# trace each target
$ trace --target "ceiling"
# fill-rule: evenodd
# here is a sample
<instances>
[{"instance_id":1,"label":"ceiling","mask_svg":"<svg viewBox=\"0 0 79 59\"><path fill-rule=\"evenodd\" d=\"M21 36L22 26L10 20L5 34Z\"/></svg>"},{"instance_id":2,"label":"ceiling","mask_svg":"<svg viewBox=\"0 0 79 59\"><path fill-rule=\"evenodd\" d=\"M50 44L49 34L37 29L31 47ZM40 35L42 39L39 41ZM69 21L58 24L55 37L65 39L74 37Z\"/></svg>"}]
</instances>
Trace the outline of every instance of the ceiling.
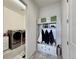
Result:
<instances>
[{"instance_id":1,"label":"ceiling","mask_svg":"<svg viewBox=\"0 0 79 59\"><path fill-rule=\"evenodd\" d=\"M62 0L34 0L39 7L43 7L54 3L61 1Z\"/></svg>"},{"instance_id":2,"label":"ceiling","mask_svg":"<svg viewBox=\"0 0 79 59\"><path fill-rule=\"evenodd\" d=\"M4 0L3 3L4 1L4 6L20 14L24 15L25 14L25 10L22 8L17 6L17 4L12 1L14 0Z\"/></svg>"},{"instance_id":3,"label":"ceiling","mask_svg":"<svg viewBox=\"0 0 79 59\"><path fill-rule=\"evenodd\" d=\"M25 15L25 10L24 10L16 5L17 4L13 3L13 0L4 0L4 6L5 6L10 9L23 15ZM62 0L31 0L36 3L38 7L43 7L57 2L61 1ZM24 0L22 1L27 1L25 0Z\"/></svg>"}]
</instances>

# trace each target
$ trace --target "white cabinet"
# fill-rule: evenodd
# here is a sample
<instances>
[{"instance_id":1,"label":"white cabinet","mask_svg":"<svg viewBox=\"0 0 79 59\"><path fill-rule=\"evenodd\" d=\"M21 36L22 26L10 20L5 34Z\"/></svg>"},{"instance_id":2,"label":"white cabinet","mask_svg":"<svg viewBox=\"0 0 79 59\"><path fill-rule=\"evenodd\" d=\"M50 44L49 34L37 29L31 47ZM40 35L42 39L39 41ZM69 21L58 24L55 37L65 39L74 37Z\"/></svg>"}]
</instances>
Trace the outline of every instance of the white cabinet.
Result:
<instances>
[{"instance_id":1,"label":"white cabinet","mask_svg":"<svg viewBox=\"0 0 79 59\"><path fill-rule=\"evenodd\" d=\"M51 16L51 17L39 18L37 22L39 24L51 23L56 23L57 19L57 16Z\"/></svg>"},{"instance_id":2,"label":"white cabinet","mask_svg":"<svg viewBox=\"0 0 79 59\"><path fill-rule=\"evenodd\" d=\"M8 36L4 36L6 37L3 37L3 50L7 50L9 47L9 40Z\"/></svg>"},{"instance_id":3,"label":"white cabinet","mask_svg":"<svg viewBox=\"0 0 79 59\"><path fill-rule=\"evenodd\" d=\"M57 56L56 53L56 46L52 46L45 44L37 44L37 47L38 51L43 52L47 54L54 55L52 56Z\"/></svg>"}]
</instances>

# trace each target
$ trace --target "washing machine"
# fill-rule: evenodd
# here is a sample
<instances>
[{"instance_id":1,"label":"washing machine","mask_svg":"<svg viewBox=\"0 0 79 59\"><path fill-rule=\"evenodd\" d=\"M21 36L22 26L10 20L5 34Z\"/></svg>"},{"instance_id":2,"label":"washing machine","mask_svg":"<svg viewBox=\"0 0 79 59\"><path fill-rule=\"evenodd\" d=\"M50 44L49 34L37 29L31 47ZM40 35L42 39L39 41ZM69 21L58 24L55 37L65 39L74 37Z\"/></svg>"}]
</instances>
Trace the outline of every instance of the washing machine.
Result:
<instances>
[{"instance_id":1,"label":"washing machine","mask_svg":"<svg viewBox=\"0 0 79 59\"><path fill-rule=\"evenodd\" d=\"M8 30L9 42L9 47L10 49L14 49L20 46L21 46L22 33L21 32L23 31L17 30Z\"/></svg>"},{"instance_id":2,"label":"washing machine","mask_svg":"<svg viewBox=\"0 0 79 59\"><path fill-rule=\"evenodd\" d=\"M22 30L22 44L25 44L25 30Z\"/></svg>"}]
</instances>

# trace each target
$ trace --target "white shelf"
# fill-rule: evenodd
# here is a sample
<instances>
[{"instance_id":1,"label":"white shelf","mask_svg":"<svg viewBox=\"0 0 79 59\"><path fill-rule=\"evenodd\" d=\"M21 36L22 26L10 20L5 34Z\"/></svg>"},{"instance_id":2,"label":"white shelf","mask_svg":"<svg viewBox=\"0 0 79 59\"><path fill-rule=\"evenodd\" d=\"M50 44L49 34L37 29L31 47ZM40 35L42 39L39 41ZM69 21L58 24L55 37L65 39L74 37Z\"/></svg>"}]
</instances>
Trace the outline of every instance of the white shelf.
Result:
<instances>
[{"instance_id":1,"label":"white shelf","mask_svg":"<svg viewBox=\"0 0 79 59\"><path fill-rule=\"evenodd\" d=\"M46 22L41 22L41 18L40 18L37 20L37 24L52 24L57 22L55 21L51 21L49 17L47 17L46 20Z\"/></svg>"}]
</instances>

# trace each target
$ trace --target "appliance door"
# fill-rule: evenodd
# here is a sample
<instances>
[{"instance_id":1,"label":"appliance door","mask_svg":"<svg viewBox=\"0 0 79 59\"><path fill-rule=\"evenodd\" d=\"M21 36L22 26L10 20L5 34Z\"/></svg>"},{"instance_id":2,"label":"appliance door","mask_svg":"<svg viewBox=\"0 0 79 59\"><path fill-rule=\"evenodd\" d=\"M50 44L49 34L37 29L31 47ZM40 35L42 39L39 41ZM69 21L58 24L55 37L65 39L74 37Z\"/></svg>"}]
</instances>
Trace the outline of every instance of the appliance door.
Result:
<instances>
[{"instance_id":1,"label":"appliance door","mask_svg":"<svg viewBox=\"0 0 79 59\"><path fill-rule=\"evenodd\" d=\"M21 42L21 32L15 32L13 35L13 41L14 43L18 43Z\"/></svg>"}]
</instances>

